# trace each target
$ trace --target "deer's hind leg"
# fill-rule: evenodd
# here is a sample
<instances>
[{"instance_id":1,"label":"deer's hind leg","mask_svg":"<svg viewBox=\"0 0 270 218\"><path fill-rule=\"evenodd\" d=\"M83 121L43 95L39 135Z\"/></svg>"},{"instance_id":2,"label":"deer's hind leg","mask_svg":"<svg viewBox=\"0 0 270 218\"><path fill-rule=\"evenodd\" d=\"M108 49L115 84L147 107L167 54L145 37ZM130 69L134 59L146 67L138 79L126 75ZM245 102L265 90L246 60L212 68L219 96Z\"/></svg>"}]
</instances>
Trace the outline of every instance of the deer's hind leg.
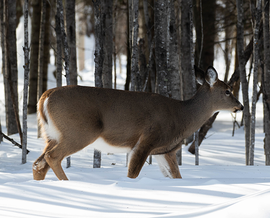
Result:
<instances>
[{"instance_id":1,"label":"deer's hind leg","mask_svg":"<svg viewBox=\"0 0 270 218\"><path fill-rule=\"evenodd\" d=\"M154 155L155 159L157 160L159 167L161 171L165 177L176 178L182 178L180 173L176 158L176 151L171 151L171 152L164 154L158 155Z\"/></svg>"},{"instance_id":2,"label":"deer's hind leg","mask_svg":"<svg viewBox=\"0 0 270 218\"><path fill-rule=\"evenodd\" d=\"M65 139L61 139L59 143L50 150L46 152L44 157L46 161L54 172L58 179L61 180L68 180L68 179L61 165L62 160L66 157L77 152L85 147L89 144L86 140L78 140L66 137Z\"/></svg>"},{"instance_id":3,"label":"deer's hind leg","mask_svg":"<svg viewBox=\"0 0 270 218\"><path fill-rule=\"evenodd\" d=\"M45 158L45 155L47 151L52 149L53 147L57 145L57 141L55 140L48 140L44 150L42 154L33 164L33 178L36 180L44 180L45 177L47 173L50 168L50 167Z\"/></svg>"}]
</instances>

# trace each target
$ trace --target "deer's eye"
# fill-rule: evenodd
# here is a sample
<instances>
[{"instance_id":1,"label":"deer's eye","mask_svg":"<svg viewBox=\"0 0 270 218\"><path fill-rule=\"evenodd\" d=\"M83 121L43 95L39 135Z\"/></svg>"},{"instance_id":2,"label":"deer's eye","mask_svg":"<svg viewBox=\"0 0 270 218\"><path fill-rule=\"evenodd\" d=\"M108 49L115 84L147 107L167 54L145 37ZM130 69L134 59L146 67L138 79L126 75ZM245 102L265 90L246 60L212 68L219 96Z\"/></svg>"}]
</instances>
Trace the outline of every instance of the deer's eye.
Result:
<instances>
[{"instance_id":1,"label":"deer's eye","mask_svg":"<svg viewBox=\"0 0 270 218\"><path fill-rule=\"evenodd\" d=\"M228 90L225 91L226 96L229 96L231 92Z\"/></svg>"}]
</instances>

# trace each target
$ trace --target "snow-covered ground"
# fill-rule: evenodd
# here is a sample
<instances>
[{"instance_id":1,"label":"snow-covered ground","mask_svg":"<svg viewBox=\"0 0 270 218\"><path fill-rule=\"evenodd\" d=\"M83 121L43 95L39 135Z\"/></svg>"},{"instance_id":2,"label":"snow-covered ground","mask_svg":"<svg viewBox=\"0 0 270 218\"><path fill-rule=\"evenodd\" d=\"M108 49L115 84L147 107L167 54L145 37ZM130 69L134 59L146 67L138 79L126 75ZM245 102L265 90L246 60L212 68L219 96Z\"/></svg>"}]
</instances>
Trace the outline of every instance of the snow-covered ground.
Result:
<instances>
[{"instance_id":1,"label":"snow-covered ground","mask_svg":"<svg viewBox=\"0 0 270 218\"><path fill-rule=\"evenodd\" d=\"M138 178L134 179L127 178L126 154L116 154L112 155L102 154L102 168L93 170L93 149L87 148L71 156L72 167L65 170L65 160L62 164L70 181L59 181L50 169L44 181L34 181L32 177L32 162L41 155L44 145L43 139L37 139L37 126L36 115L29 115L28 120L28 148L30 152L27 157L27 164L21 165L21 150L6 140L0 144L0 217L25 217L29 218L36 217L56 218L65 217L141 217L195 217L264 218L270 218L269 200L270 196L270 168L264 165L264 159L262 121L262 104L259 102L257 113L258 121L256 125L255 166L245 166L245 158L244 133L243 129L237 129L233 138L232 135L232 122L231 114L225 112L221 113L200 149L200 166L194 166L194 156L188 153L187 147L183 147L183 164L180 169L183 179L173 179L164 178L155 161L151 165L145 164ZM93 85L93 51L90 47L86 56L86 70L80 73L82 80L78 83L86 85ZM3 132L6 132L4 109L3 79L1 74L0 79L0 116ZM20 106L22 103L21 99L23 82L22 70L19 70L19 92ZM49 79L49 88L55 86L55 81L50 72ZM122 86L124 78L118 74L118 85ZM12 135L13 139L19 142L19 135ZM20 49L17 54L22 57L22 53ZM236 116L241 120L241 112ZM54 67L50 66L51 71Z\"/></svg>"},{"instance_id":2,"label":"snow-covered ground","mask_svg":"<svg viewBox=\"0 0 270 218\"><path fill-rule=\"evenodd\" d=\"M242 129L237 130L234 137L231 136L231 124L221 120L217 121L202 145L200 151L200 166L194 166L194 156L187 152L187 147L183 147L183 164L180 168L183 179L173 179L164 178L155 162L151 165L145 164L138 178L134 179L127 178L126 158L125 154L118 154L112 155L102 154L102 169L92 169L93 150L88 148L72 155L72 168L64 169L70 181L58 181L51 169L44 181L33 181L32 176L32 163L41 153L44 146L43 140L36 137L36 115L30 115L28 122L29 127L28 138L28 148L30 152L27 157L27 164L21 165L21 150L13 146L6 140L0 145L0 217L92 217L235 217L269 217L270 213L269 201L270 195L270 180L269 167L264 166L263 141L263 134L259 131L256 136L255 166L245 166L244 151L244 134ZM18 134L11 137L19 141ZM2 129L5 133L5 124ZM65 167L65 161L63 161L63 167Z\"/></svg>"}]
</instances>

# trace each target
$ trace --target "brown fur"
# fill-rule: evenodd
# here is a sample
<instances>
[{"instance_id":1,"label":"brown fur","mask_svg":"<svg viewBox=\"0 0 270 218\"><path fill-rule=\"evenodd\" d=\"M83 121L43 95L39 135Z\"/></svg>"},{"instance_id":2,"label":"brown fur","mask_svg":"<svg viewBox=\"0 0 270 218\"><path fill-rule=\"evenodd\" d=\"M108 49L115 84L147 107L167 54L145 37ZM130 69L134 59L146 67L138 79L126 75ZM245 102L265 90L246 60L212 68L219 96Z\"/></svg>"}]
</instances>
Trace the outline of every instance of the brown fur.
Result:
<instances>
[{"instance_id":1,"label":"brown fur","mask_svg":"<svg viewBox=\"0 0 270 218\"><path fill-rule=\"evenodd\" d=\"M39 118L47 124L48 120L43 108L44 102L48 97L47 111L56 128L60 134L60 140L52 139L45 131L45 137L48 141L43 153L34 164L33 171L34 179L44 179L49 168L51 167L56 175L61 180L66 180L67 178L61 166L61 162L63 158L80 150L92 143L98 138L102 138L109 144L118 147L131 147L133 154L129 164L128 173L128 177L132 178L136 178L149 154L165 154L166 161L170 168L172 178L182 178L177 165L175 152L179 149L180 143L183 139L189 136L194 132L217 110L229 110L234 112L243 109L243 105L231 94L226 96L225 91L231 89L223 82L218 79L215 83L210 85L205 81L194 97L187 101L179 101L156 94L138 92L134 92L88 87L76 86L69 86L48 90L42 96L39 102ZM197 75L202 82L205 78L204 73L200 71Z\"/></svg>"}]
</instances>

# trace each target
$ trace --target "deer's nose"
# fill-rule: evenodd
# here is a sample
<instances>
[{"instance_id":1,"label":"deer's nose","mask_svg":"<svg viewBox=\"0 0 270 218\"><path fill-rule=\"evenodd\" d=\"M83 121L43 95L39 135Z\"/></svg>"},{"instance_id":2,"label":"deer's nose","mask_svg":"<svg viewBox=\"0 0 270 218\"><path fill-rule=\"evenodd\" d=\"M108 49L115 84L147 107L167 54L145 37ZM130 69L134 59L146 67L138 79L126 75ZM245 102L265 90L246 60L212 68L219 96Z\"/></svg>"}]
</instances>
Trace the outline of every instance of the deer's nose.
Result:
<instances>
[{"instance_id":1,"label":"deer's nose","mask_svg":"<svg viewBox=\"0 0 270 218\"><path fill-rule=\"evenodd\" d=\"M244 108L244 106L242 104L240 110L243 110Z\"/></svg>"}]
</instances>

